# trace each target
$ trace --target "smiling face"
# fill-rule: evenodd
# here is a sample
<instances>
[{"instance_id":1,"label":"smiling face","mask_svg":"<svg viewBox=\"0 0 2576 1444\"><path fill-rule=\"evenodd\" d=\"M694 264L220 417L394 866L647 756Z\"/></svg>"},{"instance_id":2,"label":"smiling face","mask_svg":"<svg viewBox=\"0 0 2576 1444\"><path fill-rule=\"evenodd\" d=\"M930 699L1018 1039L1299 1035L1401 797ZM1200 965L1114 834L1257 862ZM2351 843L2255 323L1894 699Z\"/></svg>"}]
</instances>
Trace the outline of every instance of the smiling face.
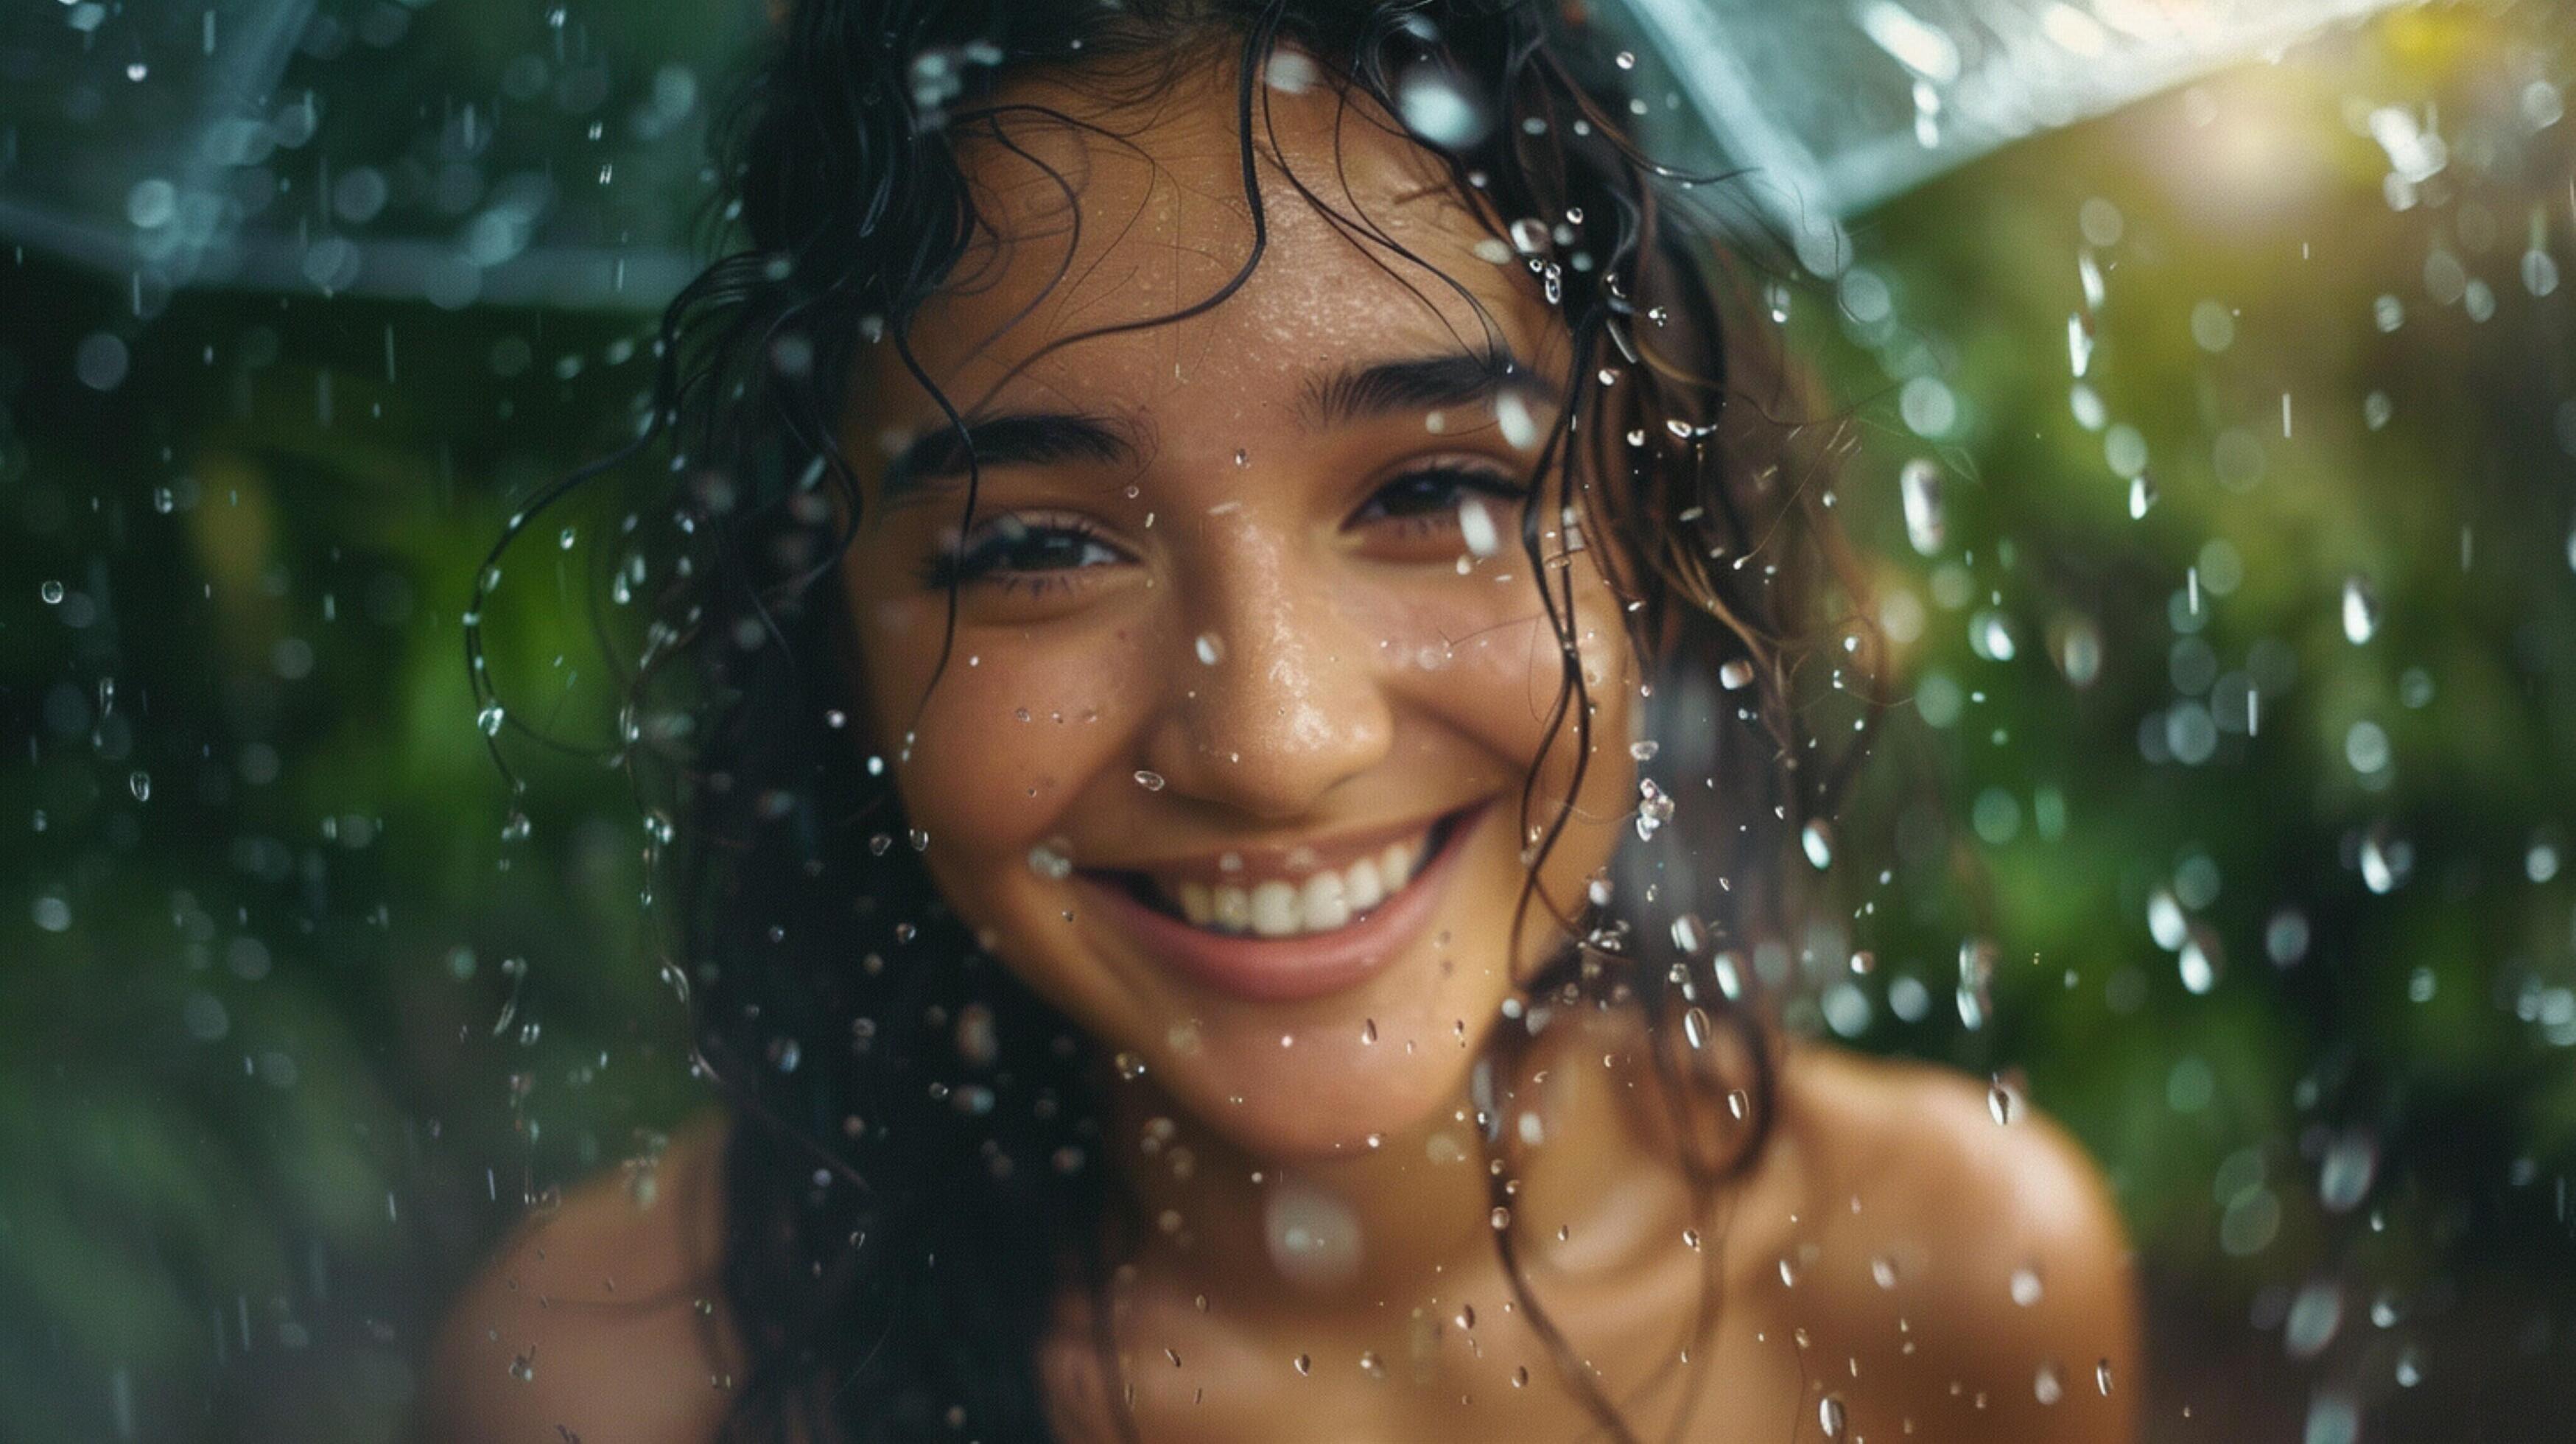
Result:
<instances>
[{"instance_id":1,"label":"smiling face","mask_svg":"<svg viewBox=\"0 0 2576 1444\"><path fill-rule=\"evenodd\" d=\"M862 353L846 450L863 464L863 524L842 569L871 722L945 899L1018 975L1187 1109L1258 1157L1316 1157L1447 1119L1501 1003L1555 947L1631 808L1633 659L1596 550L1567 551L1550 482L1540 532L1550 586L1573 585L1572 635L1593 702L1589 767L1574 798L1575 726L1552 729L1564 654L1521 544L1522 497L1574 355L1535 283L1457 196L1439 162L1354 99L1273 90L1260 164L1268 247L1241 288L1195 315L1163 320L1221 291L1254 253L1230 79L1218 74L1145 105L1109 105L1059 81L1022 78L1003 94L1097 120L1114 138L1020 115L1000 122L1016 148L969 139L960 156L987 230L907 334L920 364L972 433L981 471L969 519L964 457L939 405L886 342ZM1570 826L1541 866L1519 958L1508 956L1526 882L1521 787L1536 776L1527 822L1543 828L1571 800ZM1356 238L1289 184L1288 173L1380 239Z\"/></svg>"}]
</instances>

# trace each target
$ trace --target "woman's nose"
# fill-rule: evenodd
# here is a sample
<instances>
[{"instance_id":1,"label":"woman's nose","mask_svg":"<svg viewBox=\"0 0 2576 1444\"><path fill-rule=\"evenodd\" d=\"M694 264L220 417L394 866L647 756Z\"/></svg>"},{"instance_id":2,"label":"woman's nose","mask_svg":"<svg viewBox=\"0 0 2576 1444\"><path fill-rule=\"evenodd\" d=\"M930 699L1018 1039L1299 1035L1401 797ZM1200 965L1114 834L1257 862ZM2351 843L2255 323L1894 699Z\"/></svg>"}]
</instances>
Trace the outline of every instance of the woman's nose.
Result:
<instances>
[{"instance_id":1,"label":"woman's nose","mask_svg":"<svg viewBox=\"0 0 2576 1444\"><path fill-rule=\"evenodd\" d=\"M1349 620L1347 601L1324 568L1302 562L1289 546L1256 535L1244 537L1184 582L1160 713L1147 740L1147 763L1174 791L1265 820L1290 820L1313 812L1334 788L1375 768L1391 750L1393 718L1380 676L1380 648Z\"/></svg>"}]
</instances>

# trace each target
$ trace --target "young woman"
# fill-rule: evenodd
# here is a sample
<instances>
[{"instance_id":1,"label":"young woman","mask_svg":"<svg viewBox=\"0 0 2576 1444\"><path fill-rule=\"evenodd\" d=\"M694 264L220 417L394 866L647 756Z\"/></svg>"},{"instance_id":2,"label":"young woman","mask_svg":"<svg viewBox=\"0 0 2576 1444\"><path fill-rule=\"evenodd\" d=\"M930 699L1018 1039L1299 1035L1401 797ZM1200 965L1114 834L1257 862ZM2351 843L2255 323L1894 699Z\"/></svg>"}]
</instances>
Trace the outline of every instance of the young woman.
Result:
<instances>
[{"instance_id":1,"label":"young woman","mask_svg":"<svg viewBox=\"0 0 2576 1444\"><path fill-rule=\"evenodd\" d=\"M1783 1039L1756 1003L1755 950L1806 938L1801 829L1824 818L1839 761L1808 724L1865 717L1867 638L1826 624L1834 547L1813 450L1768 417L1797 402L1729 311L1689 190L1625 140L1625 73L1571 4L799 0L731 135L731 182L753 249L718 265L671 312L663 402L682 548L653 652L696 684L689 728L639 701L638 751L684 751L675 840L703 1059L727 1106L675 1135L650 1169L579 1192L521 1233L457 1304L424 1397L433 1436L480 1439L2126 1439L2132 1434L2136 1312L2119 1223L2079 1150L2035 1117L1997 1121L1981 1084Z\"/></svg>"}]
</instances>

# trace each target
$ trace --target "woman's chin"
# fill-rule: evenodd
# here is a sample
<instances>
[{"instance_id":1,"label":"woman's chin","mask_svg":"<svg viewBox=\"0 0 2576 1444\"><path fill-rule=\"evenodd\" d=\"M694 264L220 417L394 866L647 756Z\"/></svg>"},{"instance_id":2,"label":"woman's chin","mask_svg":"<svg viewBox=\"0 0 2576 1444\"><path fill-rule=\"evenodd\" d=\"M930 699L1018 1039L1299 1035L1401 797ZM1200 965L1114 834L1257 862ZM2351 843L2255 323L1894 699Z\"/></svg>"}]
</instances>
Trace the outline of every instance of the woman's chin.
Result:
<instances>
[{"instance_id":1,"label":"woman's chin","mask_svg":"<svg viewBox=\"0 0 2576 1444\"><path fill-rule=\"evenodd\" d=\"M1173 1100L1251 1157L1285 1163L1350 1159L1393 1146L1397 1140L1420 1140L1450 1124L1467 1138L1473 1123L1454 1117L1464 1108L1473 1054L1454 1037L1442 1038L1439 1048L1365 1041L1355 1032L1349 1040L1290 1038L1284 1048L1274 1036L1266 1047L1205 1044L1193 1054L1171 1060L1161 1081Z\"/></svg>"}]
</instances>

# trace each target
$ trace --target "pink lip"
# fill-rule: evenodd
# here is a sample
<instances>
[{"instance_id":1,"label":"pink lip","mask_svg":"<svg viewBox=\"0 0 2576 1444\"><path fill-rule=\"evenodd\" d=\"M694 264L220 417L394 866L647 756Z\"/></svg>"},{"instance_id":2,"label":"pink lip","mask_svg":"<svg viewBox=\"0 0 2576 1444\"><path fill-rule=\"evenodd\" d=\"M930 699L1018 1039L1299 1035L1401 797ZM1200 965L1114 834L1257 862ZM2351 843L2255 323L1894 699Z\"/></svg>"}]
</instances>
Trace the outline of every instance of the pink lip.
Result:
<instances>
[{"instance_id":1,"label":"pink lip","mask_svg":"<svg viewBox=\"0 0 2576 1444\"><path fill-rule=\"evenodd\" d=\"M1440 848L1404 890L1341 929L1309 936L1277 939L1221 934L1197 928L1148 907L1115 883L1077 874L1077 883L1157 959L1171 964L1193 980L1246 1001L1262 1003L1296 1002L1327 996L1355 986L1377 973L1424 930L1463 849L1489 809L1488 803L1460 817Z\"/></svg>"}]
</instances>

